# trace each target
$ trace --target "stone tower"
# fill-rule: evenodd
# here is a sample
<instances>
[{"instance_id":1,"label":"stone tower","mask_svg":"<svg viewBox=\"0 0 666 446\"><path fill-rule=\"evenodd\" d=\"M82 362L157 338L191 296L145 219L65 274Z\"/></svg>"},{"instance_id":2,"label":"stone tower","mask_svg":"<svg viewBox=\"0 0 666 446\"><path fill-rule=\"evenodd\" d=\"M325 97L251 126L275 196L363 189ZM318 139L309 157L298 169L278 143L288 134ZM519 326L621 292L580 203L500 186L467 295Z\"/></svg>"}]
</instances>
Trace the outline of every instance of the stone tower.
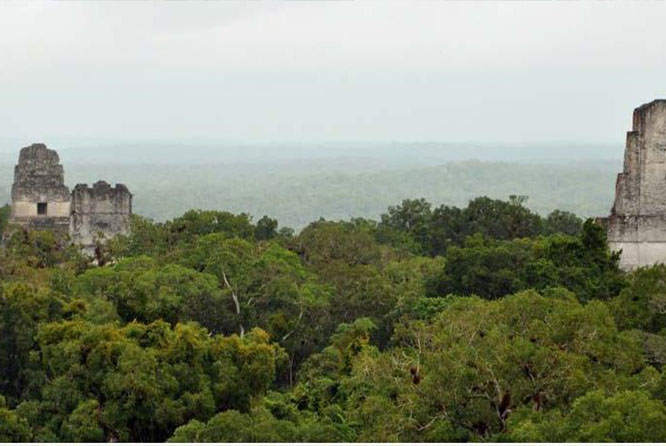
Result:
<instances>
[{"instance_id":1,"label":"stone tower","mask_svg":"<svg viewBox=\"0 0 666 446\"><path fill-rule=\"evenodd\" d=\"M666 100L654 100L635 109L633 115L633 129L627 133L623 172L617 176L615 199L610 216L605 220L610 248L615 251L622 250L620 264L623 269L628 270L657 263L666 263Z\"/></svg>"},{"instance_id":2,"label":"stone tower","mask_svg":"<svg viewBox=\"0 0 666 446\"><path fill-rule=\"evenodd\" d=\"M70 204L70 191L64 183L64 170L55 151L49 149L43 144L35 144L21 149L18 163L15 168L14 179L11 196L12 200L10 223L18 224L22 226L68 231L69 226Z\"/></svg>"},{"instance_id":3,"label":"stone tower","mask_svg":"<svg viewBox=\"0 0 666 446\"><path fill-rule=\"evenodd\" d=\"M85 247L92 247L96 238L101 234L102 238L128 232L130 225L130 217L132 210L132 195L124 184L118 184L114 187L103 181L97 181L91 188L84 184L77 184L72 192L70 227L70 233L74 241L80 243Z\"/></svg>"},{"instance_id":4,"label":"stone tower","mask_svg":"<svg viewBox=\"0 0 666 446\"><path fill-rule=\"evenodd\" d=\"M114 187L103 181L98 181L91 188L84 184L78 184L70 194L69 188L64 184L64 171L56 151L48 149L44 144L35 144L21 149L12 188L12 205L9 223L27 228L56 230L69 233L74 243L81 244L87 253L93 253L96 240L109 238L115 235L129 233L132 208L132 195L125 185L118 184Z\"/></svg>"}]
</instances>

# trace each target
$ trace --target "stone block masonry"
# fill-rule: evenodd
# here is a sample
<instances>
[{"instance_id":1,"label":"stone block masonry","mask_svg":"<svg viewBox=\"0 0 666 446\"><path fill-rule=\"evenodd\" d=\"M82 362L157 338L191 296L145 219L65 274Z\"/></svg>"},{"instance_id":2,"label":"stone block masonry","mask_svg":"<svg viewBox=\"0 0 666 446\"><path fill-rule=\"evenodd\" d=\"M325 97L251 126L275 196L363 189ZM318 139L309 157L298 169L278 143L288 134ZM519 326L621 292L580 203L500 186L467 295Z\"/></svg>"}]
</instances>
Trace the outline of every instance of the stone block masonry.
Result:
<instances>
[{"instance_id":1,"label":"stone block masonry","mask_svg":"<svg viewBox=\"0 0 666 446\"><path fill-rule=\"evenodd\" d=\"M124 184L118 184L114 187L103 181L98 181L91 188L84 184L78 184L72 191L70 226L70 233L73 239L86 246L93 246L96 237L100 234L104 236L126 233L130 225L130 217L132 210L132 195Z\"/></svg>"},{"instance_id":2,"label":"stone block masonry","mask_svg":"<svg viewBox=\"0 0 666 446\"><path fill-rule=\"evenodd\" d=\"M64 182L64 169L59 160L57 152L48 148L43 144L35 144L21 149L18 163L15 168L14 183L12 187L12 211L9 223L24 227L69 232L73 242L81 244L89 252L93 251L96 240L109 238L117 234L127 233L130 228L130 216L132 212L132 195L125 185L118 184L114 187L103 181L98 181L91 188L84 184L76 185L71 194Z\"/></svg>"},{"instance_id":3,"label":"stone block masonry","mask_svg":"<svg viewBox=\"0 0 666 446\"><path fill-rule=\"evenodd\" d=\"M654 100L635 109L633 115L633 129L627 133L623 172L617 176L615 199L610 216L599 220L606 225L609 245L612 250L621 252L620 266L626 270L666 262L666 100Z\"/></svg>"},{"instance_id":4,"label":"stone block masonry","mask_svg":"<svg viewBox=\"0 0 666 446\"><path fill-rule=\"evenodd\" d=\"M64 170L55 151L49 149L43 144L35 144L21 149L19 157L19 161L15 168L12 190L12 208L10 222L28 227L62 230L67 230L69 226L70 204L70 191L64 183Z\"/></svg>"}]
</instances>

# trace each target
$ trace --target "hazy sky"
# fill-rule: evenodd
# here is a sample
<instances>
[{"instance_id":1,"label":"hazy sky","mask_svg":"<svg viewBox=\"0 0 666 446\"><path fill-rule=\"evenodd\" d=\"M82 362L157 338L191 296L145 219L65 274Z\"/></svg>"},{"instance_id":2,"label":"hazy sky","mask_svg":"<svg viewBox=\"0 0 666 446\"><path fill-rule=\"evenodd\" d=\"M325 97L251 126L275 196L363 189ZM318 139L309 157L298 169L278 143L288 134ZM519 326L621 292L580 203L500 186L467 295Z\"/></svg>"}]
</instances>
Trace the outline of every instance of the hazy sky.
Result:
<instances>
[{"instance_id":1,"label":"hazy sky","mask_svg":"<svg viewBox=\"0 0 666 446\"><path fill-rule=\"evenodd\" d=\"M305 2L273 2L74 2L70 3L0 2L0 137L47 141L51 137L113 138L129 140L162 139L214 139L251 142L294 141L576 141L623 142L633 108L666 93L666 3L436 2Z\"/></svg>"}]
</instances>

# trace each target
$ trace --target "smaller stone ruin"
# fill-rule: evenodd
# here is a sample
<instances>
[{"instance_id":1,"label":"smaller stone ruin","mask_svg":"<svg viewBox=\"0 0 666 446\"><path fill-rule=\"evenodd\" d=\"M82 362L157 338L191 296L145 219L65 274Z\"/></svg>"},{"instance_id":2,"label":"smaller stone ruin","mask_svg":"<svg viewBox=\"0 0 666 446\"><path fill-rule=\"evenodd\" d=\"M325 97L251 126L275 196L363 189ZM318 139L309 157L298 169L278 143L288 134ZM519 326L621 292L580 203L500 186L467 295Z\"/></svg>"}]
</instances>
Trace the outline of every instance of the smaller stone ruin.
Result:
<instances>
[{"instance_id":1,"label":"smaller stone ruin","mask_svg":"<svg viewBox=\"0 0 666 446\"><path fill-rule=\"evenodd\" d=\"M12 203L10 223L26 228L47 229L69 233L74 243L81 244L86 252L94 252L96 242L121 234L129 233L130 228L130 218L132 211L132 195L125 185L116 183L115 188L103 181L98 181L91 188L84 184L77 184L71 192L64 182L64 171L56 151L49 149L43 144L35 144L21 149L18 163L15 168L14 183L12 187Z\"/></svg>"},{"instance_id":2,"label":"smaller stone ruin","mask_svg":"<svg viewBox=\"0 0 666 446\"><path fill-rule=\"evenodd\" d=\"M124 184L118 184L114 187L104 181L98 181L91 188L84 184L77 184L72 192L71 199L70 223L69 230L73 240L86 246L93 246L96 238L102 233L104 237L128 232L130 224L130 217L132 210L132 195Z\"/></svg>"}]
</instances>

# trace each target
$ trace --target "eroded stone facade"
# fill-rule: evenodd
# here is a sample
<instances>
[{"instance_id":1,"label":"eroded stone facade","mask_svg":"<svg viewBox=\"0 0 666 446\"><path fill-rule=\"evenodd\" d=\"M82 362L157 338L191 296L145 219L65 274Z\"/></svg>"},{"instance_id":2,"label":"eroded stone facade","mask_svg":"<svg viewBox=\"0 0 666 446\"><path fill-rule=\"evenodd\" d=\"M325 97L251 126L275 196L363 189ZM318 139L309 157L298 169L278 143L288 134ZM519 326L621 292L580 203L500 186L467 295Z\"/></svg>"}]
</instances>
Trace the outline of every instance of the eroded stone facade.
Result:
<instances>
[{"instance_id":1,"label":"eroded stone facade","mask_svg":"<svg viewBox=\"0 0 666 446\"><path fill-rule=\"evenodd\" d=\"M615 200L609 217L600 221L606 225L610 249L621 252L620 266L626 270L658 263L666 263L666 100L654 100L635 109L633 115L633 129L627 133L623 172L617 176Z\"/></svg>"},{"instance_id":2,"label":"eroded stone facade","mask_svg":"<svg viewBox=\"0 0 666 446\"><path fill-rule=\"evenodd\" d=\"M9 223L31 228L50 229L70 233L73 243L78 243L88 250L93 249L96 239L103 239L128 232L130 228L130 217L132 210L132 195L125 185L118 184L114 187L103 181L99 181L89 188L86 184L77 184L71 192L64 182L64 169L59 160L57 152L48 148L43 144L35 144L21 149L18 163L15 168L14 183L12 187L12 211Z\"/></svg>"},{"instance_id":3,"label":"eroded stone facade","mask_svg":"<svg viewBox=\"0 0 666 446\"><path fill-rule=\"evenodd\" d=\"M19 161L15 168L14 181L12 188L12 195L11 222L24 226L62 230L67 230L69 226L70 204L70 190L64 183L64 170L55 151L49 149L43 144L34 144L22 149L19 156Z\"/></svg>"},{"instance_id":4,"label":"eroded stone facade","mask_svg":"<svg viewBox=\"0 0 666 446\"><path fill-rule=\"evenodd\" d=\"M73 239L86 246L92 246L96 237L101 233L105 236L126 233L130 225L130 217L132 210L132 195L124 184L118 184L114 187L103 181L98 181L91 188L84 184L78 184L72 191L70 226L70 233Z\"/></svg>"}]
</instances>

